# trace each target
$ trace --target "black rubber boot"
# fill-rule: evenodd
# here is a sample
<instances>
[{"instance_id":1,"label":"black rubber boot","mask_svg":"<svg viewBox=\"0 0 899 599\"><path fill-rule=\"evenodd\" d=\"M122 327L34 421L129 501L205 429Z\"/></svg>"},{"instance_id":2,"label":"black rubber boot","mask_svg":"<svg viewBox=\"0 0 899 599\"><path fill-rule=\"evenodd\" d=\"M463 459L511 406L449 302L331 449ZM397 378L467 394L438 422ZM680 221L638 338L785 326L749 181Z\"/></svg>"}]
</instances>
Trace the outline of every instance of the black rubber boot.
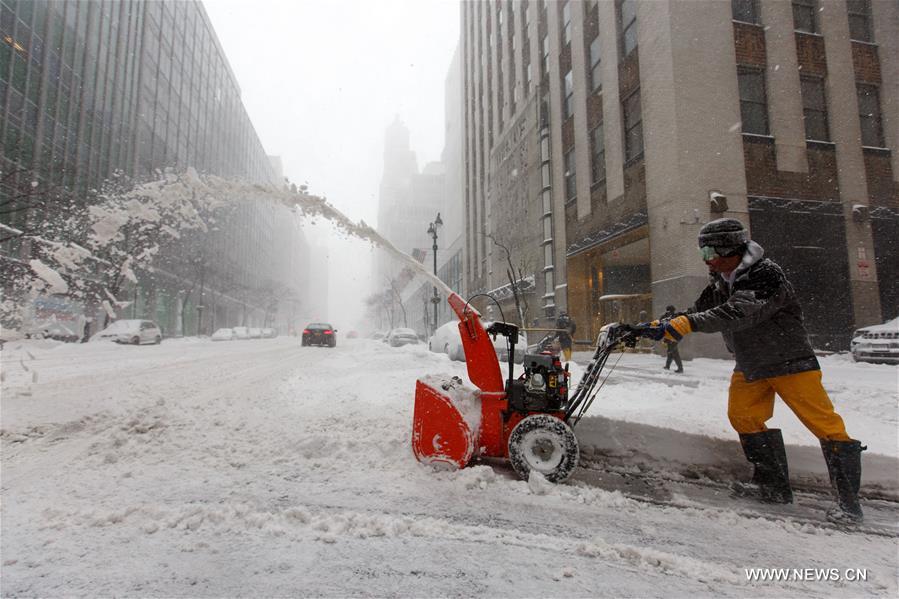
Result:
<instances>
[{"instance_id":1,"label":"black rubber boot","mask_svg":"<svg viewBox=\"0 0 899 599\"><path fill-rule=\"evenodd\" d=\"M793 502L792 490L789 482L788 465L782 435L780 429L770 429L760 432L740 435L741 444L746 458L754 467L754 473L751 483L756 486L747 488L741 487L737 490L737 494L745 496L753 496L764 502L786 504Z\"/></svg>"},{"instance_id":2,"label":"black rubber boot","mask_svg":"<svg viewBox=\"0 0 899 599\"><path fill-rule=\"evenodd\" d=\"M837 441L822 439L821 444L831 483L838 504L828 511L827 516L828 520L837 523L852 524L861 522L863 518L863 513L860 506L858 497L861 475L861 452L868 449L857 440L843 441Z\"/></svg>"}]
</instances>

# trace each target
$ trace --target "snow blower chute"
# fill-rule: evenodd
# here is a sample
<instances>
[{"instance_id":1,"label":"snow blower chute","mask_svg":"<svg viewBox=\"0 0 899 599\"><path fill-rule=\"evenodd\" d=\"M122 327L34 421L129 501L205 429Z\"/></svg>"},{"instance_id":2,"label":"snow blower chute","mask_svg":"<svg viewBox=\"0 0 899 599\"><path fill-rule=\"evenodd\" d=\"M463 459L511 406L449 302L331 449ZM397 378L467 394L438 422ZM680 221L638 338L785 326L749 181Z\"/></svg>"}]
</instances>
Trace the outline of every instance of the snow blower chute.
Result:
<instances>
[{"instance_id":1,"label":"snow blower chute","mask_svg":"<svg viewBox=\"0 0 899 599\"><path fill-rule=\"evenodd\" d=\"M476 310L456 294L451 294L447 301L460 319L459 327L469 378L478 389L469 388L458 378L425 377L417 381L413 421L412 450L420 462L463 468L476 456L508 458L518 475L527 480L531 470L536 470L551 482L565 481L578 463L579 451L573 428L593 401L602 385L597 386L601 372L609 355L615 347L622 343L632 346L642 331L639 327L613 325L601 340L587 369L575 392L569 397L569 373L557 357L546 353L524 355L523 372L518 378L514 376L514 352L518 339L518 326L496 321L486 331ZM506 336L509 346L509 377L504 383L495 349L487 334Z\"/></svg>"}]
</instances>

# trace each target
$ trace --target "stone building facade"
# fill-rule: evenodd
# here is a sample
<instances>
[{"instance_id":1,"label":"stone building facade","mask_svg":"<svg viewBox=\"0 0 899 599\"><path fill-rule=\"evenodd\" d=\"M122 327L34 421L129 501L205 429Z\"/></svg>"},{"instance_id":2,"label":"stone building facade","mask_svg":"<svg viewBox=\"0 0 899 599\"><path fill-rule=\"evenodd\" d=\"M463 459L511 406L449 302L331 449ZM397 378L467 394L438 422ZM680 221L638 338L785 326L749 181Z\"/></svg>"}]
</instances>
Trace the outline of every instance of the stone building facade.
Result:
<instances>
[{"instance_id":1,"label":"stone building facade","mask_svg":"<svg viewBox=\"0 0 899 599\"><path fill-rule=\"evenodd\" d=\"M711 0L675 1L595 0L555 2L538 1L465 3L462 8L463 81L465 104L465 203L468 228L464 274L471 290L488 291L501 286L504 271L482 232L537 241L541 259L533 274L545 318L565 308L579 322L578 338L594 340L602 324L662 314L666 305L689 307L708 278L696 248L696 233L706 221L725 216L741 219L770 256L786 269L804 305L812 341L821 349L846 349L853 329L896 316L899 231L897 81L899 4L877 0ZM527 184L510 186L502 161L519 131L528 140L517 145L536 148L516 173ZM685 354L720 355L724 349L715 336L696 336L685 343Z\"/></svg>"}]
</instances>

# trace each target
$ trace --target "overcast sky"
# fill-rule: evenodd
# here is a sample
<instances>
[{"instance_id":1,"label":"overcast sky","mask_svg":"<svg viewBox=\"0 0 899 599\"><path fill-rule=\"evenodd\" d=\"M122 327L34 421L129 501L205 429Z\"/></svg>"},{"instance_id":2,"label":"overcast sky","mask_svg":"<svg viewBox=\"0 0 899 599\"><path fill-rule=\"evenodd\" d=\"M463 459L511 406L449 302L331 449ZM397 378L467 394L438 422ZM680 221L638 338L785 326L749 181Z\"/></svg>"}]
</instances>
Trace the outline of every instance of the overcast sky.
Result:
<instances>
[{"instance_id":1,"label":"overcast sky","mask_svg":"<svg viewBox=\"0 0 899 599\"><path fill-rule=\"evenodd\" d=\"M311 192L325 196L352 219L375 223L385 129L397 113L411 130L411 143L420 167L439 158L443 146L445 77L459 36L459 4L452 0L204 0L205 6L242 91L242 99L266 152L283 159L285 176L298 183L308 182ZM331 281L328 319L348 331L361 313L361 299L369 293L370 250L359 242L330 238L328 246Z\"/></svg>"}]
</instances>

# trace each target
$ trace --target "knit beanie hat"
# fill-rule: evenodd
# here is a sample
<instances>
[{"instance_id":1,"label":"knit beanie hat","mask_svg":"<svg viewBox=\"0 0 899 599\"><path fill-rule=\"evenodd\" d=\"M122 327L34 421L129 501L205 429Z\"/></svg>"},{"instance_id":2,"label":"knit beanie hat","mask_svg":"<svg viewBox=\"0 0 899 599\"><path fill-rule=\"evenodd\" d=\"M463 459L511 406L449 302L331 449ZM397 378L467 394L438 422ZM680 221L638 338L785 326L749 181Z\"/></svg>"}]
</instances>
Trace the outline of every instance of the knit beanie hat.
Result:
<instances>
[{"instance_id":1,"label":"knit beanie hat","mask_svg":"<svg viewBox=\"0 0 899 599\"><path fill-rule=\"evenodd\" d=\"M698 241L699 248L706 246L717 248L738 248L749 242L749 235L743 224L739 220L731 218L722 218L710 222L704 225L699 232Z\"/></svg>"}]
</instances>

